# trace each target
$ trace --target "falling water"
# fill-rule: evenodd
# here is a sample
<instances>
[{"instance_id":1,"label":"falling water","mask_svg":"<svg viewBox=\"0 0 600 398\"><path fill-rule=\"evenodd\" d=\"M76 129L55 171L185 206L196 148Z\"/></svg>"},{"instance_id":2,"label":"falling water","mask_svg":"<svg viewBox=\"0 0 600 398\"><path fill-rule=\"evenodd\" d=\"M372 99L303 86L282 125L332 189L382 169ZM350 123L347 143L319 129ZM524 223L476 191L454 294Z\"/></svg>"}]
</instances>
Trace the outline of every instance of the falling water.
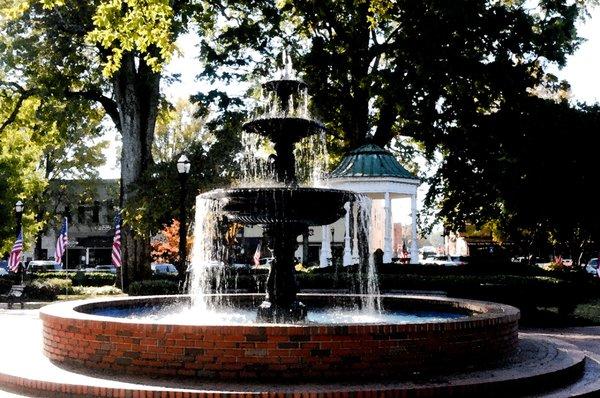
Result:
<instances>
[{"instance_id":1,"label":"falling water","mask_svg":"<svg viewBox=\"0 0 600 398\"><path fill-rule=\"evenodd\" d=\"M242 150L238 156L237 160L240 165L241 177L238 184L247 187L264 186L277 186L275 179L275 173L269 161L269 155L274 153L273 145L269 140L257 134L247 132L243 131L241 135L241 140Z\"/></svg>"},{"instance_id":2,"label":"falling water","mask_svg":"<svg viewBox=\"0 0 600 398\"><path fill-rule=\"evenodd\" d=\"M223 253L223 246L219 238L220 214L221 203L219 201L204 199L197 196L196 203L196 214L195 221L194 240L192 252L192 262L190 292L191 295L192 305L202 312L212 309L212 304L220 304L211 302L207 299L207 294L214 292L220 292L224 291L224 265L220 260Z\"/></svg>"},{"instance_id":3,"label":"falling water","mask_svg":"<svg viewBox=\"0 0 600 398\"><path fill-rule=\"evenodd\" d=\"M304 185L315 187L323 187L326 174L328 170L328 154L325 133L317 135L313 135L304 138L296 144L294 152L296 163L295 163L297 179Z\"/></svg>"},{"instance_id":4,"label":"falling water","mask_svg":"<svg viewBox=\"0 0 600 398\"><path fill-rule=\"evenodd\" d=\"M357 195L356 203L358 207L357 212L357 224L359 240L361 247L359 251L361 252L358 270L358 286L359 294L363 295L362 302L362 308L368 313L381 312L381 300L377 273L373 258L371 254L370 237L372 202L368 196L364 195Z\"/></svg>"}]
</instances>

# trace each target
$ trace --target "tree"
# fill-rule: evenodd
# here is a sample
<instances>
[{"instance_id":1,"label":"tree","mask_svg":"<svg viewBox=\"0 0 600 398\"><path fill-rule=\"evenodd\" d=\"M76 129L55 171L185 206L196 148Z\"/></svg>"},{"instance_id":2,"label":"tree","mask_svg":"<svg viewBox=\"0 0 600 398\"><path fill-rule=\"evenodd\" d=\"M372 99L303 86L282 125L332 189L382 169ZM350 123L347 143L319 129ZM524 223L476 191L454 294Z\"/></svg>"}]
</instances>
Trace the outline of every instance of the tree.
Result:
<instances>
[{"instance_id":1,"label":"tree","mask_svg":"<svg viewBox=\"0 0 600 398\"><path fill-rule=\"evenodd\" d=\"M518 245L523 252L537 255L553 249L576 258L590 241L599 241L600 214L593 195L586 193L594 191L598 175L596 160L597 125L600 121L600 108L596 106L574 106L565 101L529 97L505 106L497 112L480 117L467 146L456 143L460 158L446 156L432 182L433 190L430 194L430 207L436 209L450 227L460 229L467 222L481 226L485 223L495 221L508 238Z\"/></svg>"},{"instance_id":2,"label":"tree","mask_svg":"<svg viewBox=\"0 0 600 398\"><path fill-rule=\"evenodd\" d=\"M26 199L34 197L44 190L46 183L37 169L39 160L43 150L42 146L35 140L35 132L32 126L38 101L32 98L17 98L7 94L6 85L1 85L0 90L0 134L0 205L0 256L10 251L16 237L16 225L14 221L14 204L19 200L25 201L25 210L23 215L24 237L30 237L37 233L40 226L35 221L34 205ZM21 112L12 116L12 110L19 101ZM8 124L2 122L9 118L14 119ZM31 240L26 239L26 244ZM0 70L0 81L2 77Z\"/></svg>"},{"instance_id":3,"label":"tree","mask_svg":"<svg viewBox=\"0 0 600 398\"><path fill-rule=\"evenodd\" d=\"M544 65L550 62L564 64L565 56L574 50L578 42L574 24L582 9L580 4L566 1L540 2L537 11L518 2L460 0L455 2L433 0L424 2L404 1L387 2L359 0L313 2L279 1L279 11L269 2L230 2L222 9L226 24L212 37L203 33L202 52L205 62L211 65L203 73L223 79L238 78L231 71L231 65L250 65L257 59L255 53L246 51L246 46L260 52L264 66L261 71L272 69L272 54L286 45L291 46L296 64L309 84L316 110L331 129L344 139L346 148L355 148L370 139L383 147L400 134L414 137L426 144L429 152L453 138L453 131L467 128L472 115L496 109L544 81ZM280 36L281 40L269 40L269 34Z\"/></svg>"},{"instance_id":4,"label":"tree","mask_svg":"<svg viewBox=\"0 0 600 398\"><path fill-rule=\"evenodd\" d=\"M432 180L427 202L441 221L456 228L500 220L507 231L530 230L535 223L524 216L510 178L492 183L499 173L514 173L525 167L538 178L537 165L529 164L530 152L536 150L535 160L543 157L529 138L541 139L535 123L546 117L545 126L549 129L559 115L551 113L554 108L576 123L586 113L534 97L537 91L553 95L566 87L546 71L549 65L563 66L567 55L572 53L580 42L574 24L592 2L559 0L531 2L483 0L430 1L334 0L304 2L281 0L276 10L271 2L229 2L223 6L223 29L214 29L214 36L202 35L202 55L211 66L205 73L216 78L227 79L240 78L230 72L233 65L250 65L258 60L264 66L260 72L273 69L275 51L288 45L292 50L295 65L301 70L313 96L314 108L332 132L342 139L342 149L352 149L368 141L381 145L398 146L398 135L413 137L430 160L442 153L443 162L438 173ZM518 122L531 128L518 141L504 130L491 135L489 130L501 125L516 130ZM528 153L511 152L507 149L517 141ZM547 213L545 226L559 221L555 212ZM558 142L553 139L547 144L558 150ZM536 179L531 177L532 187L541 188ZM253 47L260 55L247 51L246 46ZM524 108L523 116L515 117Z\"/></svg>"},{"instance_id":5,"label":"tree","mask_svg":"<svg viewBox=\"0 0 600 398\"><path fill-rule=\"evenodd\" d=\"M80 2L69 0L31 0L27 2L15 2L3 10L2 33L14 38L11 50L19 71L19 77L28 87L35 88L64 101L79 100L100 104L122 135L121 176L121 199L127 215L134 211L129 206L143 187L139 185L140 179L153 163L151 150L160 97L161 66L169 59L174 49L174 41L180 33L184 32L192 15L202 7L193 1L129 0ZM130 280L138 280L149 274L149 240L145 235L138 236L131 226L131 218L127 217L123 228L123 244L124 280L126 287ZM26 46L35 47L35 52L24 52Z\"/></svg>"},{"instance_id":6,"label":"tree","mask_svg":"<svg viewBox=\"0 0 600 398\"><path fill-rule=\"evenodd\" d=\"M179 154L183 152L188 148L196 141L200 141L209 146L214 143L214 137L212 137L210 132L202 128L206 120L196 116L200 111L199 107L185 99L178 99L173 106L164 107L160 112L158 117L154 141L152 150L155 161L159 163L172 161Z\"/></svg>"},{"instance_id":7,"label":"tree","mask_svg":"<svg viewBox=\"0 0 600 398\"><path fill-rule=\"evenodd\" d=\"M104 115L98 107L91 106L88 100L76 100L65 102L48 92L47 88L37 81L28 81L20 76L22 64L26 61L30 67L38 61L42 62L35 53L36 49L28 39L4 35L0 40L0 47L4 50L0 55L0 68L1 72L0 89L5 100L3 108L7 113L0 118L0 129L6 134L16 129L27 130L31 147L40 150L35 175L45 182L44 189L36 191L31 191L23 198L27 203L27 209L34 212L37 231L34 257L40 258L41 246L41 237L59 210L57 206L64 191L59 181L63 179L83 179L96 178L98 173L95 168L103 164L105 160L102 151L108 142L100 140L102 134L101 121ZM20 50L19 60L15 57L13 51ZM41 76L44 72L44 68L37 64ZM25 241L31 241L30 234Z\"/></svg>"}]
</instances>

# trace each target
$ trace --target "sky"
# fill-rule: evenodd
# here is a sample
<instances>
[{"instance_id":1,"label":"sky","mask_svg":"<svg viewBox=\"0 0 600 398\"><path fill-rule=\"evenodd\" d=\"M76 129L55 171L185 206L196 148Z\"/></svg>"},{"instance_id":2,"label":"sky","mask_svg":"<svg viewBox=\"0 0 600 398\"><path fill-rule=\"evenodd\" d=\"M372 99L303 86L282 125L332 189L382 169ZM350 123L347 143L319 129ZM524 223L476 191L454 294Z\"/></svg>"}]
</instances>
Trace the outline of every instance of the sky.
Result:
<instances>
[{"instance_id":1,"label":"sky","mask_svg":"<svg viewBox=\"0 0 600 398\"><path fill-rule=\"evenodd\" d=\"M555 70L554 73L561 79L567 80L571 86L572 100L580 102L594 103L600 101L600 7L596 7L591 13L591 17L578 24L578 34L585 40L574 54L568 57L566 66L561 70ZM181 37L178 41L179 54L175 56L166 68L167 74L181 74L180 81L169 86L163 84L162 88L168 99L173 101L180 98L185 98L200 91L205 91L210 88L208 84L196 81L199 64L197 60L198 50L195 46L195 35L192 33ZM114 129L107 127L106 139L111 143L105 152L107 164L99 169L101 178L119 178L116 156L119 146L119 138ZM394 214L395 218L403 221L408 219L407 206L403 206L402 214ZM233 91L239 94L245 92L245 87L232 87ZM423 197L420 190L421 199Z\"/></svg>"}]
</instances>

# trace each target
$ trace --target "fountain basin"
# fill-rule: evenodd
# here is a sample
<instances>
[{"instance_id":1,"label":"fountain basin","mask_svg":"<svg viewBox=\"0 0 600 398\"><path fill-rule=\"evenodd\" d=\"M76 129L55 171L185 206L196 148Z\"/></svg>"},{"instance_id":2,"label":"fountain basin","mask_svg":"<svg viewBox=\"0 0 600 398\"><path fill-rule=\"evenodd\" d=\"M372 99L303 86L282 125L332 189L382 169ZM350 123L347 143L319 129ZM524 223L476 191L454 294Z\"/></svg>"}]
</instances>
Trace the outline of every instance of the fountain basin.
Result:
<instances>
[{"instance_id":1,"label":"fountain basin","mask_svg":"<svg viewBox=\"0 0 600 398\"><path fill-rule=\"evenodd\" d=\"M316 120L303 117L283 116L265 116L259 117L244 124L243 127L247 132L258 134L267 137L276 142L281 142L294 143L305 137L315 134L325 129L325 126L320 122Z\"/></svg>"},{"instance_id":2,"label":"fountain basin","mask_svg":"<svg viewBox=\"0 0 600 398\"><path fill-rule=\"evenodd\" d=\"M222 211L229 221L247 224L272 224L277 223L284 224L288 223L310 225L321 225L330 224L336 221L344 215L345 211L343 206L347 202L353 200L355 195L351 192L333 189L275 187L277 188L244 188L218 189L200 195L200 198L218 200L223 204Z\"/></svg>"},{"instance_id":3,"label":"fountain basin","mask_svg":"<svg viewBox=\"0 0 600 398\"><path fill-rule=\"evenodd\" d=\"M136 319L114 318L90 314L99 309L113 307L121 308L146 306L189 305L190 296L164 296L78 301L53 304L42 309L44 354L51 360L68 365L112 373L186 377L200 379L231 380L275 380L279 381L364 379L399 378L418 373L437 374L449 370L465 369L504 360L514 352L518 343L517 334L519 311L513 307L492 303L444 298L383 295L383 303L388 312L397 308L454 311L464 315L458 318L426 323L326 324L189 325L177 324L164 324ZM311 306L360 299L351 295L305 295L298 297ZM263 295L223 295L235 306L254 306L263 299Z\"/></svg>"}]
</instances>

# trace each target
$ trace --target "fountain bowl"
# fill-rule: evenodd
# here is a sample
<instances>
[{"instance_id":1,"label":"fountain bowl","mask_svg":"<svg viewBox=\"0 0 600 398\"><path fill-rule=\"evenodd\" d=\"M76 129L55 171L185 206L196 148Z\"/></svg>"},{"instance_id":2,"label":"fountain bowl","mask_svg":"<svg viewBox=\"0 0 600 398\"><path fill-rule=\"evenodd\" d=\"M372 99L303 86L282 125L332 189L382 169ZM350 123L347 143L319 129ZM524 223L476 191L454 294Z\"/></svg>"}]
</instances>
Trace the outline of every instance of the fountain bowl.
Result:
<instances>
[{"instance_id":1,"label":"fountain bowl","mask_svg":"<svg viewBox=\"0 0 600 398\"><path fill-rule=\"evenodd\" d=\"M291 143L297 142L301 139L315 134L318 132L326 129L322 123L313 119L302 117L296 117L289 115L284 116L262 116L245 123L242 127L248 132L258 134L262 136L267 137L274 141L285 141Z\"/></svg>"},{"instance_id":2,"label":"fountain bowl","mask_svg":"<svg viewBox=\"0 0 600 398\"><path fill-rule=\"evenodd\" d=\"M324 225L333 223L345 214L344 204L354 199L356 195L349 191L331 189L309 188L296 188L283 187L279 188L244 188L218 189L199 195L204 199L219 200L222 204L222 213L227 217L228 221L246 224L273 224L277 223L284 224Z\"/></svg>"},{"instance_id":3,"label":"fountain bowl","mask_svg":"<svg viewBox=\"0 0 600 398\"><path fill-rule=\"evenodd\" d=\"M458 318L426 323L286 324L216 325L165 324L150 320L119 318L92 314L99 309L179 305L190 306L190 296L156 296L63 302L41 308L44 354L54 362L73 367L115 374L136 374L154 377L175 377L199 380L250 381L311 381L396 379L422 374L443 374L450 370L477 368L504 360L514 353L518 345L518 326L519 312L516 308L501 304L441 297L381 295L384 307L391 311L398 308L455 311L463 315ZM311 305L329 305L361 299L359 295L332 295L302 294L298 297ZM212 295L234 306L256 306L265 296L257 294Z\"/></svg>"}]
</instances>

